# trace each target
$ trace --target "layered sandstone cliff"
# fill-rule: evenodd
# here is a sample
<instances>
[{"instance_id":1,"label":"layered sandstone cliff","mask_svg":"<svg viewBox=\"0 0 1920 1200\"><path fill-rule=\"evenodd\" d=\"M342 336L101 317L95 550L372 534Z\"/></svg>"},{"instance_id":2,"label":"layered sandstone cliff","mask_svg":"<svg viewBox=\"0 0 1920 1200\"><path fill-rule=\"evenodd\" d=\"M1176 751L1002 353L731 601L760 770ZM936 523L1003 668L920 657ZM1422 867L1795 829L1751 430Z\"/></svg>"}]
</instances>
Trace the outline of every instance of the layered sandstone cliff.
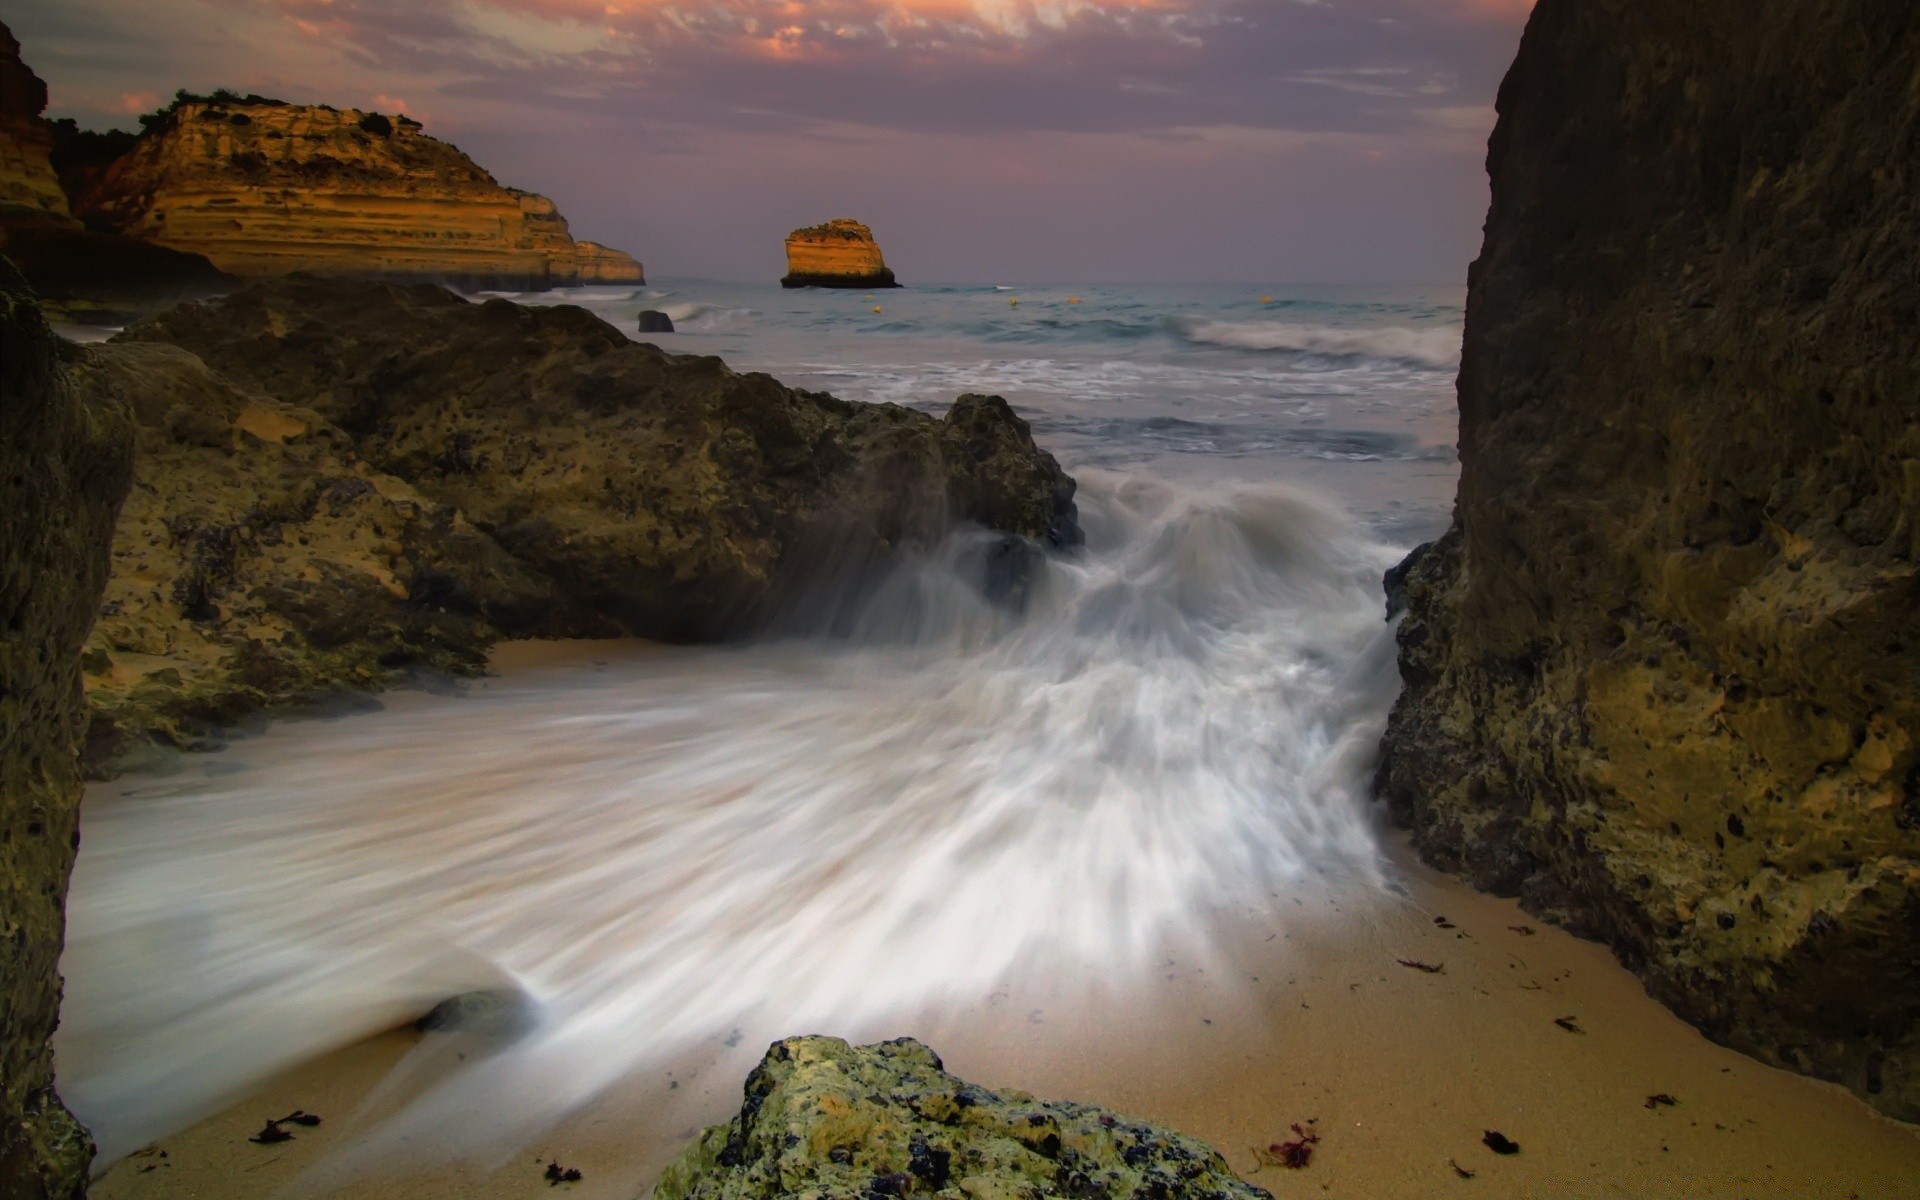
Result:
<instances>
[{"instance_id":1,"label":"layered sandstone cliff","mask_svg":"<svg viewBox=\"0 0 1920 1200\"><path fill-rule=\"evenodd\" d=\"M867 226L851 219L838 218L819 225L795 230L786 238L787 273L781 281L783 288L811 287L882 288L898 286Z\"/></svg>"},{"instance_id":2,"label":"layered sandstone cliff","mask_svg":"<svg viewBox=\"0 0 1920 1200\"><path fill-rule=\"evenodd\" d=\"M473 286L547 287L589 282L642 283L640 263L602 245L576 242L550 199L503 186L455 147L426 135L415 120L355 110L216 96L182 100L78 198L76 209L84 217L161 246L203 254L222 270L243 277L297 272L435 279Z\"/></svg>"},{"instance_id":3,"label":"layered sandstone cliff","mask_svg":"<svg viewBox=\"0 0 1920 1200\"><path fill-rule=\"evenodd\" d=\"M77 225L69 211L68 202L49 159L52 136L40 116L47 104L47 86L21 61L19 44L5 25L0 23L0 213L32 215Z\"/></svg>"},{"instance_id":4,"label":"layered sandstone cliff","mask_svg":"<svg viewBox=\"0 0 1920 1200\"><path fill-rule=\"evenodd\" d=\"M87 389L130 398L140 426L139 483L115 534L113 578L86 659L96 769L151 742L194 747L250 712L319 702L393 683L407 671L473 672L499 637L630 634L672 640L714 639L756 627L801 593L837 590L969 519L1017 538L1063 545L1077 539L1072 482L999 397L961 396L944 420L898 406L851 403L636 342L580 308L476 304L433 286L303 278L268 282L162 314L83 354L75 376ZM1018 569L1017 552L982 561L982 571Z\"/></svg>"},{"instance_id":5,"label":"layered sandstone cliff","mask_svg":"<svg viewBox=\"0 0 1920 1200\"><path fill-rule=\"evenodd\" d=\"M1920 90L1920 9L1901 0L1784 0L1758 11L1737 0L1540 0L1504 88L1489 160L1493 199L1483 251L1471 274L1460 385L1462 476L1453 527L1409 572L1400 645L1405 688L1384 743L1383 790L1427 857L1612 945L1656 995L1715 1038L1775 1062L1844 1082L1890 1114L1920 1121L1920 423Z\"/></svg>"},{"instance_id":6,"label":"layered sandstone cliff","mask_svg":"<svg viewBox=\"0 0 1920 1200\"><path fill-rule=\"evenodd\" d=\"M76 734L80 726L79 650L91 624L107 571L107 548L130 474L133 433L124 406L110 398L84 400L70 384L63 345L51 334L19 275L0 258L0 870L0 1129L0 1195L21 1200L63 1200L83 1196L93 1144L55 1096L51 1046L62 985L57 968L64 940L64 899L75 853L80 792Z\"/></svg>"},{"instance_id":7,"label":"layered sandstone cliff","mask_svg":"<svg viewBox=\"0 0 1920 1200\"><path fill-rule=\"evenodd\" d=\"M225 278L202 258L120 236L85 229L69 210L69 202L48 155L54 143L51 127L40 117L48 99L45 84L20 60L19 45L5 26L0 23L0 249L24 275L42 304L68 315L110 318L216 287Z\"/></svg>"}]
</instances>

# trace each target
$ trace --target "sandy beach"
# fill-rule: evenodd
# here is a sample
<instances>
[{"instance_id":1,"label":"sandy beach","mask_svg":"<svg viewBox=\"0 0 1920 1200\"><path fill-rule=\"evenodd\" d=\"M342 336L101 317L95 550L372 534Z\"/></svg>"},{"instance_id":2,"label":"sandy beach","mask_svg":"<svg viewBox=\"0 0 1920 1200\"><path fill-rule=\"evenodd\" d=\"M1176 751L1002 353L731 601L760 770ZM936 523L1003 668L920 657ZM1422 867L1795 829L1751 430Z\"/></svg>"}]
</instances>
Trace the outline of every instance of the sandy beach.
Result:
<instances>
[{"instance_id":1,"label":"sandy beach","mask_svg":"<svg viewBox=\"0 0 1920 1200\"><path fill-rule=\"evenodd\" d=\"M1886 1119L1840 1088L1770 1068L1706 1040L1654 1002L1604 948L1532 920L1513 903L1481 895L1419 865L1403 845L1388 845L1385 890L1307 889L1219 916L1215 962L1235 963L1232 973L1172 957L1152 977L1110 980L1072 996L1010 988L881 1033L926 1040L957 1075L982 1084L1100 1104L1201 1137L1219 1149L1239 1173L1278 1195L1384 1200L1421 1197L1900 1197L1920 1194L1920 1131ZM637 1197L699 1126L727 1118L764 1043L735 1033L656 1076L631 1080L523 1149L505 1149L492 1161L446 1165L430 1154L356 1173L335 1152L392 1097L380 1088L397 1066L417 1071L437 1045L457 1056L456 1038L399 1028L302 1065L213 1116L108 1167L92 1193L103 1200L325 1195L365 1200L551 1196L547 1163L581 1170L582 1180L559 1188L579 1197ZM606 645L509 646L496 662L504 670L590 668ZM1256 1152L1310 1120L1322 1138L1307 1168L1263 1166ZM280 1145L249 1142L265 1122L301 1109L324 1119ZM1501 1157L1482 1143L1488 1130L1518 1142L1520 1152ZM865 1030L782 1030L864 1036Z\"/></svg>"}]
</instances>

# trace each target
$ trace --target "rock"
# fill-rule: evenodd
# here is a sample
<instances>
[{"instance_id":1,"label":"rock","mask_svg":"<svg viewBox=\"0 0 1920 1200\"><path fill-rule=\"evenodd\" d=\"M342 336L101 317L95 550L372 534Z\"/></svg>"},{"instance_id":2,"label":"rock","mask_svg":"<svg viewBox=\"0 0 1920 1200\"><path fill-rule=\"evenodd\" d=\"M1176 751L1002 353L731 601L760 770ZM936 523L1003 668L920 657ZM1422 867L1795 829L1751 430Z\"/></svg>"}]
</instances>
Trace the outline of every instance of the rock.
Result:
<instances>
[{"instance_id":1,"label":"rock","mask_svg":"<svg viewBox=\"0 0 1920 1200\"><path fill-rule=\"evenodd\" d=\"M624 252L588 240L576 240L575 245L579 284L645 284L643 264Z\"/></svg>"},{"instance_id":2,"label":"rock","mask_svg":"<svg viewBox=\"0 0 1920 1200\"><path fill-rule=\"evenodd\" d=\"M674 332L675 328L671 318L667 313L656 310L644 310L638 314L638 332L647 333Z\"/></svg>"},{"instance_id":3,"label":"rock","mask_svg":"<svg viewBox=\"0 0 1920 1200\"><path fill-rule=\"evenodd\" d=\"M856 1048L834 1037L797 1037L774 1043L746 1082L743 1107L733 1120L709 1128L667 1168L653 1193L654 1200L771 1200L808 1195L823 1200L930 1197L946 1200L1018 1200L1046 1195L1091 1200L1272 1200L1269 1192L1239 1180L1219 1154L1201 1142L1085 1104L1040 1101L1022 1092L985 1090L946 1073L939 1058L924 1045L907 1038Z\"/></svg>"},{"instance_id":4,"label":"rock","mask_svg":"<svg viewBox=\"0 0 1920 1200\"><path fill-rule=\"evenodd\" d=\"M80 195L75 209L86 220L156 244L203 255L221 270L238 276L268 276L296 272L436 279L468 286L550 287L589 282L642 282L641 264L616 250L574 240L550 199L502 186L458 149L424 134L419 122L400 116L218 93L209 97L182 97Z\"/></svg>"},{"instance_id":5,"label":"rock","mask_svg":"<svg viewBox=\"0 0 1920 1200\"><path fill-rule=\"evenodd\" d=\"M53 137L40 116L47 103L47 87L20 58L20 45L6 25L0 22L0 218L31 217L76 228L79 224L72 214L49 157Z\"/></svg>"},{"instance_id":6,"label":"rock","mask_svg":"<svg viewBox=\"0 0 1920 1200\"><path fill-rule=\"evenodd\" d=\"M43 307L73 319L118 320L193 296L206 294L228 280L202 257L87 229L73 215L50 158L54 140L51 127L40 117L47 100L46 85L21 61L19 45L4 25L0 25L0 249L25 277Z\"/></svg>"},{"instance_id":7,"label":"rock","mask_svg":"<svg viewBox=\"0 0 1920 1200\"><path fill-rule=\"evenodd\" d=\"M150 744L200 748L249 714L312 707L418 675L473 674L499 638L633 635L699 641L749 632L825 582L866 579L964 519L1054 547L1078 542L1072 483L1002 399L962 396L945 421L900 406L854 404L636 342L579 308L469 302L439 287L294 277L178 308L136 325L107 345L74 349L73 385L87 395L125 397L139 419L139 481L114 538L114 570L88 652L89 770L103 775Z\"/></svg>"},{"instance_id":8,"label":"rock","mask_svg":"<svg viewBox=\"0 0 1920 1200\"><path fill-rule=\"evenodd\" d=\"M1920 7L1877 0L1787 0L1777 3L1539 0L1504 88L1489 157L1493 201L1483 251L1471 274L1460 385L1462 478L1453 529L1408 572L1400 646L1405 685L1385 739L1382 790L1425 857L1612 946L1655 995L1712 1037L1771 1062L1845 1083L1888 1114L1920 1121L1920 569L1920 192L1910 170L1920 113Z\"/></svg>"},{"instance_id":9,"label":"rock","mask_svg":"<svg viewBox=\"0 0 1920 1200\"><path fill-rule=\"evenodd\" d=\"M0 931L0 1137L0 1195L27 1200L75 1200L84 1195L93 1143L55 1096L51 1042L61 990L57 966L64 938L63 904L78 838L77 734L81 723L79 657L108 569L108 548L117 510L130 482L133 432L125 407L112 397L86 398L69 385L63 344L51 334L22 278L0 258L0 525L0 700Z\"/></svg>"},{"instance_id":10,"label":"rock","mask_svg":"<svg viewBox=\"0 0 1920 1200\"><path fill-rule=\"evenodd\" d=\"M612 632L556 594L549 581L508 554L454 509L361 462L346 434L312 411L241 391L192 355L173 346L133 343L77 348L70 376L83 397L119 397L131 405L139 430L136 482L113 536L113 570L89 644L86 681L91 711L85 765L95 778L113 773L118 759L152 744L193 749L216 744L221 730L255 712L328 708L357 690L388 686L420 672L469 676L483 670L487 649L500 637Z\"/></svg>"},{"instance_id":11,"label":"rock","mask_svg":"<svg viewBox=\"0 0 1920 1200\"><path fill-rule=\"evenodd\" d=\"M852 219L838 218L820 225L795 230L786 238L787 273L781 280L782 287L793 288L810 286L871 289L898 287L893 272L887 267L868 227Z\"/></svg>"},{"instance_id":12,"label":"rock","mask_svg":"<svg viewBox=\"0 0 1920 1200\"><path fill-rule=\"evenodd\" d=\"M418 1032L458 1033L485 1040L504 1042L515 1040L530 1031L538 1022L538 1002L524 991L491 989L463 993L444 999L413 1023Z\"/></svg>"}]
</instances>

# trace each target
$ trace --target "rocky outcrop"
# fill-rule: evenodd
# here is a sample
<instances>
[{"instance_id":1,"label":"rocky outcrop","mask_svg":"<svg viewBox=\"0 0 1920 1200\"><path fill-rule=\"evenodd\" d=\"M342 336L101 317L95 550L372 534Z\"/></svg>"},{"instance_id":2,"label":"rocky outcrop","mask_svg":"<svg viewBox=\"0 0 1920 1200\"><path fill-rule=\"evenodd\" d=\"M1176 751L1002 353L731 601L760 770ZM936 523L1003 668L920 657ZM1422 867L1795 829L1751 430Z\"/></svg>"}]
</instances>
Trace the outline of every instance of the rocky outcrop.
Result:
<instances>
[{"instance_id":1,"label":"rocky outcrop","mask_svg":"<svg viewBox=\"0 0 1920 1200\"><path fill-rule=\"evenodd\" d=\"M795 230L786 238L787 274L780 280L783 287L889 288L898 286L867 226L851 219L838 218L819 225Z\"/></svg>"},{"instance_id":2,"label":"rocky outcrop","mask_svg":"<svg viewBox=\"0 0 1920 1200\"><path fill-rule=\"evenodd\" d=\"M148 741L194 746L251 711L276 709L388 684L407 671L470 672L498 637L629 634L677 641L721 638L756 628L799 592L864 578L963 519L1054 546L1077 540L1071 481L1000 398L962 396L944 421L900 406L856 404L731 371L719 359L664 354L577 308L469 302L439 287L294 277L169 311L86 353L79 378L94 391L131 396L141 425L140 480L115 538L115 571L87 659L96 767Z\"/></svg>"},{"instance_id":3,"label":"rocky outcrop","mask_svg":"<svg viewBox=\"0 0 1920 1200\"><path fill-rule=\"evenodd\" d=\"M1269 1192L1241 1181L1215 1151L1198 1141L1088 1105L1041 1101L1018 1091L989 1091L949 1075L929 1048L908 1038L857 1048L834 1037L797 1037L774 1043L746 1082L740 1114L705 1131L666 1171L653 1192L654 1200L770 1200L793 1195L828 1200L925 1197L946 1200L1030 1200L1053 1197L1152 1200L1272 1200Z\"/></svg>"},{"instance_id":4,"label":"rocky outcrop","mask_svg":"<svg viewBox=\"0 0 1920 1200\"><path fill-rule=\"evenodd\" d=\"M64 1109L54 1092L51 1046L61 989L57 967L64 939L63 905L78 838L77 734L82 723L78 660L107 571L108 544L130 473L133 434L124 408L108 398L83 399L69 383L62 344L50 332L19 275L0 258L0 1194L25 1200L81 1197L93 1148L87 1134Z\"/></svg>"},{"instance_id":5,"label":"rocky outcrop","mask_svg":"<svg viewBox=\"0 0 1920 1200\"><path fill-rule=\"evenodd\" d=\"M473 674L483 667L487 649L500 637L614 632L606 624L578 614L548 581L513 558L455 510L362 463L347 436L311 410L240 390L188 352L167 345L134 343L90 347L78 354L71 375L81 395L125 397L138 424L138 476L114 534L112 571L83 663L91 712L86 750L88 769L97 774L154 744L198 748L216 744L224 729L254 713L341 704L414 673Z\"/></svg>"},{"instance_id":6,"label":"rocky outcrop","mask_svg":"<svg viewBox=\"0 0 1920 1200\"><path fill-rule=\"evenodd\" d=\"M27 215L77 226L49 158L53 137L40 116L47 104L47 87L21 60L19 43L4 24L0 24L0 218Z\"/></svg>"},{"instance_id":7,"label":"rocky outcrop","mask_svg":"<svg viewBox=\"0 0 1920 1200\"><path fill-rule=\"evenodd\" d=\"M296 272L434 279L469 286L549 287L589 282L641 282L641 265L620 251L574 240L554 204L543 196L504 187L455 147L425 135L419 123L402 116L218 95L181 99L80 196L75 210L88 220L155 244L203 255L223 271L240 276L270 276Z\"/></svg>"},{"instance_id":8,"label":"rocky outcrop","mask_svg":"<svg viewBox=\"0 0 1920 1200\"><path fill-rule=\"evenodd\" d=\"M1408 571L1400 642L1405 691L1390 720L1382 772L1385 795L1425 856L1612 945L1657 996L1719 1041L1850 1086L1889 1114L1920 1121L1920 462L1920 180L1920 8L1893 0L1784 0L1760 10L1731 0L1540 0L1504 88L1489 158L1493 200L1483 252L1471 273L1460 387L1462 480L1452 530Z\"/></svg>"},{"instance_id":9,"label":"rocky outcrop","mask_svg":"<svg viewBox=\"0 0 1920 1200\"><path fill-rule=\"evenodd\" d=\"M8 257L25 277L41 303L66 315L89 319L113 319L213 289L225 278L201 257L87 229L70 213L68 200L49 157L54 141L52 129L40 116L47 103L46 85L21 61L19 44L4 25L0 25L0 253Z\"/></svg>"}]
</instances>

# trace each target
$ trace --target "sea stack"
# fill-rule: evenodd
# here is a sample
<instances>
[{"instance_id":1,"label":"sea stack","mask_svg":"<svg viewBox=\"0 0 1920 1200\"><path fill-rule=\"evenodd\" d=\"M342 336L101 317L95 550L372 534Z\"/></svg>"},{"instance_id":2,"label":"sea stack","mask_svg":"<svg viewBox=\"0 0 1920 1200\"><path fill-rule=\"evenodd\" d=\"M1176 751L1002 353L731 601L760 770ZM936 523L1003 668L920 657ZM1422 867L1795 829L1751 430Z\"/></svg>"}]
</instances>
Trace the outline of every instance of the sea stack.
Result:
<instances>
[{"instance_id":1,"label":"sea stack","mask_svg":"<svg viewBox=\"0 0 1920 1200\"><path fill-rule=\"evenodd\" d=\"M222 270L238 276L271 276L297 272L437 280L468 286L539 287L644 282L641 264L622 252L573 238L551 199L505 186L452 145L423 134L421 123L402 116L217 93L206 97L183 96L77 200L76 211L84 219L160 245L204 255Z\"/></svg>"},{"instance_id":2,"label":"sea stack","mask_svg":"<svg viewBox=\"0 0 1920 1200\"><path fill-rule=\"evenodd\" d=\"M1920 1122L1920 386L1920 185L1908 169L1920 116L1920 7L1877 0L1781 0L1759 20L1747 4L1540 0L1503 88L1489 154L1492 207L1470 279L1459 390L1461 479L1452 529L1409 567L1399 645L1404 689L1387 730L1382 768L1385 796L1425 857L1613 947L1658 998L1720 1042L1850 1087L1890 1116Z\"/></svg>"},{"instance_id":3,"label":"sea stack","mask_svg":"<svg viewBox=\"0 0 1920 1200\"><path fill-rule=\"evenodd\" d=\"M837 218L823 224L795 230L786 239L787 273L781 281L783 287L893 288L898 286L893 273L886 265L869 227L853 219Z\"/></svg>"}]
</instances>

